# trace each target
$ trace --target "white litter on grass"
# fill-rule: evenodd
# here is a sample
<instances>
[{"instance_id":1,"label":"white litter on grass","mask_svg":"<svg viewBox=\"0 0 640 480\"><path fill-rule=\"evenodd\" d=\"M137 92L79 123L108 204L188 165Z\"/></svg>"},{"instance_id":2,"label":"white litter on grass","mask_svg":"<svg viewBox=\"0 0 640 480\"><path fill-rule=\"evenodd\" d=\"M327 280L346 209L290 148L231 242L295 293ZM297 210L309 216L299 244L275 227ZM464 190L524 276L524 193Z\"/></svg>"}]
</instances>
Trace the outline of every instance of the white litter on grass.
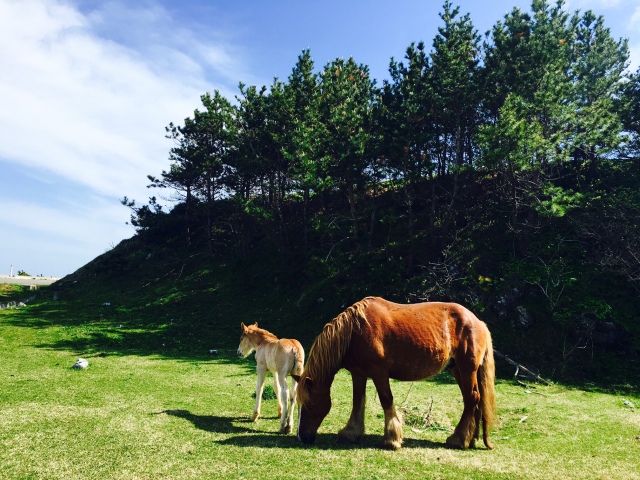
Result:
<instances>
[{"instance_id":1,"label":"white litter on grass","mask_svg":"<svg viewBox=\"0 0 640 480\"><path fill-rule=\"evenodd\" d=\"M627 400L624 400L623 405L630 408L635 408L634 404Z\"/></svg>"},{"instance_id":2,"label":"white litter on grass","mask_svg":"<svg viewBox=\"0 0 640 480\"><path fill-rule=\"evenodd\" d=\"M89 366L89 362L85 359L81 358L79 358L77 362L71 367L74 369L85 369Z\"/></svg>"}]
</instances>

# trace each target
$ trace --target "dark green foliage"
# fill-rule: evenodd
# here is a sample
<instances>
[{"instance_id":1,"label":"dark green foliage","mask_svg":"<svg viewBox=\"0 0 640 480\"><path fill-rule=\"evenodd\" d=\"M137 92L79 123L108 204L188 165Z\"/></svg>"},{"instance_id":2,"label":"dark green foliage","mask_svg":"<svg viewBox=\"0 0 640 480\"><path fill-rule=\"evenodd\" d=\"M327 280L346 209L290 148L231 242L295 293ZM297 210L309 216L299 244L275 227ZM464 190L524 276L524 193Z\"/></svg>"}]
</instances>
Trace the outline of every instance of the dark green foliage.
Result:
<instances>
[{"instance_id":1,"label":"dark green foliage","mask_svg":"<svg viewBox=\"0 0 640 480\"><path fill-rule=\"evenodd\" d=\"M640 348L640 328L632 306L638 304L640 288L640 163L638 153L638 74L624 75L627 42L612 38L602 19L590 12L569 14L562 3L533 0L531 14L513 9L481 41L469 17L446 1L441 14L442 24L429 53L422 42L408 46L403 62L390 61L390 78L379 89L365 66L352 59L335 59L316 73L310 51L303 51L286 82L275 79L270 88L241 85L236 104L215 93L202 96L203 109L167 131L175 143L170 154L170 168L157 179L150 175L151 186L169 190L176 201L170 211L163 210L154 197L142 208L126 198L141 249L181 252L176 258L206 258L207 268L233 264L233 271L249 275L236 283L236 298L259 296L262 303L251 307L256 315L280 314L279 324L307 338L341 310L366 295L380 295L396 301L451 300L466 304L490 324L500 350L538 365L550 376L592 377L619 360L635 366ZM609 374L624 383L638 377L638 366ZM112 253L110 269L131 271L133 263ZM262 312L265 303L273 306L271 313Z\"/></svg>"},{"instance_id":2,"label":"dark green foliage","mask_svg":"<svg viewBox=\"0 0 640 480\"><path fill-rule=\"evenodd\" d=\"M262 400L276 400L277 398L274 388L270 385L265 385L261 396ZM256 393L255 390L252 394L252 398L256 398Z\"/></svg>"},{"instance_id":3,"label":"dark green foliage","mask_svg":"<svg viewBox=\"0 0 640 480\"><path fill-rule=\"evenodd\" d=\"M631 74L629 81L624 87L623 95L616 99L618 103L615 109L621 112L623 127L628 134L627 139L627 153L632 156L640 157L640 108L637 107L640 105L640 67L632 76Z\"/></svg>"}]
</instances>

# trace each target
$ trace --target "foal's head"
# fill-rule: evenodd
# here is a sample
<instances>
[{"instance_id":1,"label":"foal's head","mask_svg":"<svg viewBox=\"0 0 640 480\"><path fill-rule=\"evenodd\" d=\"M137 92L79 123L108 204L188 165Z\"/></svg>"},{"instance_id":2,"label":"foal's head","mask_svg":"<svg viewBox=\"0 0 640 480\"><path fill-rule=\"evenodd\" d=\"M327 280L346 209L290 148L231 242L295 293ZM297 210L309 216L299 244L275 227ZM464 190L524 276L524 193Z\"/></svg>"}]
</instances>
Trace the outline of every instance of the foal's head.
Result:
<instances>
[{"instance_id":1,"label":"foal's head","mask_svg":"<svg viewBox=\"0 0 640 480\"><path fill-rule=\"evenodd\" d=\"M255 334L258 329L258 324L257 322L252 325L248 327L243 323L241 323L242 334L240 338L240 342L237 351L237 355L244 358L248 356L254 351L256 346L252 338Z\"/></svg>"}]
</instances>

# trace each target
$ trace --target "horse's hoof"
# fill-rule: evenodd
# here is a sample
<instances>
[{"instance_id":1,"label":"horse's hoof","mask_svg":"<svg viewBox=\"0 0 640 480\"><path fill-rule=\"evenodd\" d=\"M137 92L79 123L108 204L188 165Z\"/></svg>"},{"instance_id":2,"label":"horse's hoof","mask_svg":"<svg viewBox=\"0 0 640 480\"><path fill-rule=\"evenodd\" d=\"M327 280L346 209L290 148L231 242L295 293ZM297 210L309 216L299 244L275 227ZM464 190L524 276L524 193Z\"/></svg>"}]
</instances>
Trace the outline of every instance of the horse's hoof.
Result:
<instances>
[{"instance_id":1,"label":"horse's hoof","mask_svg":"<svg viewBox=\"0 0 640 480\"><path fill-rule=\"evenodd\" d=\"M446 445L451 448L462 449L466 449L466 447L463 441L458 437L454 435L450 435L446 440Z\"/></svg>"},{"instance_id":2,"label":"horse's hoof","mask_svg":"<svg viewBox=\"0 0 640 480\"><path fill-rule=\"evenodd\" d=\"M260 415L259 413L254 413L252 417L252 422L256 422L259 419Z\"/></svg>"},{"instance_id":3,"label":"horse's hoof","mask_svg":"<svg viewBox=\"0 0 640 480\"><path fill-rule=\"evenodd\" d=\"M289 434L292 432L292 428L291 425L285 425L280 428L280 433L285 434Z\"/></svg>"},{"instance_id":4,"label":"horse's hoof","mask_svg":"<svg viewBox=\"0 0 640 480\"><path fill-rule=\"evenodd\" d=\"M402 445L402 441L398 440L385 440L383 445L385 449L392 450L396 450L400 449Z\"/></svg>"}]
</instances>

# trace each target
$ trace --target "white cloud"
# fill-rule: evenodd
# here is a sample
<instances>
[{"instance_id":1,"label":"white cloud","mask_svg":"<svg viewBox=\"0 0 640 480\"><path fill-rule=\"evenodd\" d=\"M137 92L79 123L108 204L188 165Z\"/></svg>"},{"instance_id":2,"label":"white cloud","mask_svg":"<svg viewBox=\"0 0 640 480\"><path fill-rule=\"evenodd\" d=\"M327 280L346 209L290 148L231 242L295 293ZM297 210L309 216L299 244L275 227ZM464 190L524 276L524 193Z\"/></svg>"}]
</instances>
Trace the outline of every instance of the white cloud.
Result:
<instances>
[{"instance_id":1,"label":"white cloud","mask_svg":"<svg viewBox=\"0 0 640 480\"><path fill-rule=\"evenodd\" d=\"M0 49L0 126L0 160L19 162L35 168L49 170L104 194L121 196L145 183L147 174L157 174L165 165L170 145L164 138L164 127L171 121L179 123L199 105L199 96L211 87L204 79L204 72L190 54L167 46L171 39L164 38L162 43L151 43L137 50L96 35L92 29L95 24L107 29L105 22L135 18L137 23L159 19L167 23L158 7L149 8L145 17L138 8L127 17L125 8L111 3L111 9L85 16L68 6L52 0L0 0L0 44L12 47ZM222 46L192 42L193 48L221 71L238 69ZM154 32L152 23L147 25L149 43L158 40L159 32ZM157 57L173 63L173 68L158 69ZM219 87L226 94L225 85Z\"/></svg>"},{"instance_id":2,"label":"white cloud","mask_svg":"<svg viewBox=\"0 0 640 480\"><path fill-rule=\"evenodd\" d=\"M629 51L630 55L629 60L629 71L635 72L640 66L640 5L636 5L634 10L625 26L626 30L626 34L629 39Z\"/></svg>"},{"instance_id":3,"label":"white cloud","mask_svg":"<svg viewBox=\"0 0 640 480\"><path fill-rule=\"evenodd\" d=\"M146 174L157 175L168 166L168 152L172 144L164 138L164 128L170 121L179 124L200 105L199 96L217 88L226 98L232 98L238 81L244 77L242 55L225 43L224 36L201 30L197 38L190 30L176 24L162 6L149 1L140 6L132 2L105 2L91 10L81 10L68 0L0 0L0 169L12 171L9 165L18 166L42 191L42 198L29 197L29 201L13 197L2 196L3 214L0 218L0 261L14 263L36 257L50 267L41 267L58 275L68 273L134 232L125 223L130 214L116 201L126 195L144 204L150 193L146 188ZM30 182L31 194L36 190Z\"/></svg>"},{"instance_id":4,"label":"white cloud","mask_svg":"<svg viewBox=\"0 0 640 480\"><path fill-rule=\"evenodd\" d=\"M0 271L4 272L10 264L31 274L44 274L48 276L62 276L78 268L134 233L133 229L125 224L128 214L122 206L104 199L88 197L86 203L69 203L62 208L50 207L42 203L20 200L2 199L3 213L0 223L3 234L0 239Z\"/></svg>"},{"instance_id":5,"label":"white cloud","mask_svg":"<svg viewBox=\"0 0 640 480\"><path fill-rule=\"evenodd\" d=\"M11 226L11 229L22 229L30 231L33 236L72 242L90 247L95 244L96 237L113 240L114 232L117 237L130 236L133 232L132 228L127 226L124 221L127 213L124 207L108 203L101 199L90 199L86 204L68 204L64 209L52 208L42 204L21 200L3 201L3 222ZM73 230L68 226L80 224L85 228ZM114 229L114 224L120 224L122 228Z\"/></svg>"},{"instance_id":6,"label":"white cloud","mask_svg":"<svg viewBox=\"0 0 640 480\"><path fill-rule=\"evenodd\" d=\"M629 45L630 54L629 59L629 66L628 70L630 70L633 74L637 71L640 66L640 43L634 43Z\"/></svg>"},{"instance_id":7,"label":"white cloud","mask_svg":"<svg viewBox=\"0 0 640 480\"><path fill-rule=\"evenodd\" d=\"M624 3L629 0L568 0L566 4L569 10L579 9L583 11L589 9L599 10L606 9L614 8Z\"/></svg>"},{"instance_id":8,"label":"white cloud","mask_svg":"<svg viewBox=\"0 0 640 480\"><path fill-rule=\"evenodd\" d=\"M629 29L635 29L639 27L640 25L640 5L637 5L629 21Z\"/></svg>"}]
</instances>

